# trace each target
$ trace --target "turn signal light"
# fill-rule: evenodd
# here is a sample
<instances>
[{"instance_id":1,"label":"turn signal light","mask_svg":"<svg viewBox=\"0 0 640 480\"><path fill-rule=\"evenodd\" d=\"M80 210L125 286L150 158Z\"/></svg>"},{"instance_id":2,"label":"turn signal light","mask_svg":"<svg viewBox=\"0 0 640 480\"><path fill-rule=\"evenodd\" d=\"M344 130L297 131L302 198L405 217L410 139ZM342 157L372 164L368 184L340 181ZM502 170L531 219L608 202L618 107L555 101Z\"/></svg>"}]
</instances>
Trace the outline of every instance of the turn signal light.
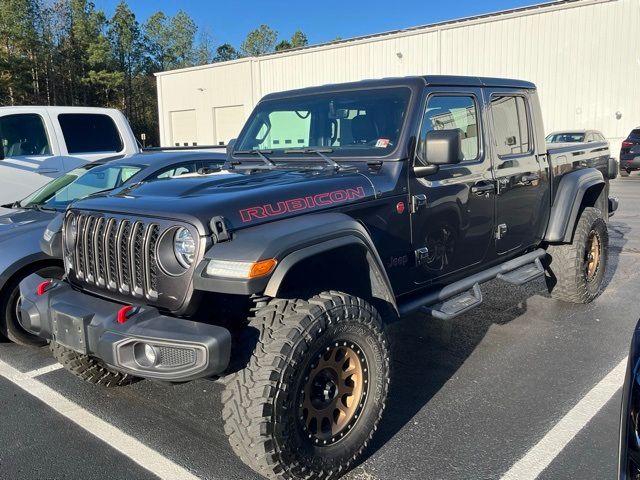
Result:
<instances>
[{"instance_id":1,"label":"turn signal light","mask_svg":"<svg viewBox=\"0 0 640 480\"><path fill-rule=\"evenodd\" d=\"M274 259L268 259L260 261L254 263L250 269L248 277L253 278L260 277L269 274L273 270L276 265L277 261Z\"/></svg>"},{"instance_id":2,"label":"turn signal light","mask_svg":"<svg viewBox=\"0 0 640 480\"><path fill-rule=\"evenodd\" d=\"M53 280L52 282L51 278L40 283L37 287L36 292L37 296L42 296L53 284Z\"/></svg>"}]
</instances>

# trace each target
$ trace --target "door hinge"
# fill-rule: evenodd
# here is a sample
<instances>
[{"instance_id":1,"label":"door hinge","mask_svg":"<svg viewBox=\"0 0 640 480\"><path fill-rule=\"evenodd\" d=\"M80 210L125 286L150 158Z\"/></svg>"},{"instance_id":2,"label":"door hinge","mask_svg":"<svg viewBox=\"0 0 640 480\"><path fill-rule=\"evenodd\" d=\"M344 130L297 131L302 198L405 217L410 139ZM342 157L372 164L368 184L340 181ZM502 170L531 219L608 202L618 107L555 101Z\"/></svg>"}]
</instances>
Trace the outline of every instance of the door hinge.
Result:
<instances>
[{"instance_id":1,"label":"door hinge","mask_svg":"<svg viewBox=\"0 0 640 480\"><path fill-rule=\"evenodd\" d=\"M504 237L507 233L507 225L505 224L499 224L496 229L495 238L499 240L500 239L504 238Z\"/></svg>"},{"instance_id":2,"label":"door hinge","mask_svg":"<svg viewBox=\"0 0 640 480\"><path fill-rule=\"evenodd\" d=\"M416 194L418 195L413 195L411 201L411 213L415 213L427 205L427 198L425 194Z\"/></svg>"},{"instance_id":3,"label":"door hinge","mask_svg":"<svg viewBox=\"0 0 640 480\"><path fill-rule=\"evenodd\" d=\"M416 265L419 266L427 262L429 253L429 251L427 247L422 247L416 250L415 249Z\"/></svg>"}]
</instances>

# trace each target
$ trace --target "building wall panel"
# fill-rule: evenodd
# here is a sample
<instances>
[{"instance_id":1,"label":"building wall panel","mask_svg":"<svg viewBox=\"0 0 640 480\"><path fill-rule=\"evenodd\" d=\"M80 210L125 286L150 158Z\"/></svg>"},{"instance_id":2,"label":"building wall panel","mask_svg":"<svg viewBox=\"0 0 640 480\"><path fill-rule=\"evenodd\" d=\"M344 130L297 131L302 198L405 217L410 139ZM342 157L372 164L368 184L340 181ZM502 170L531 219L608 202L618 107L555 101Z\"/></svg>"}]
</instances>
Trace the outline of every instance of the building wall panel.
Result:
<instances>
[{"instance_id":1,"label":"building wall panel","mask_svg":"<svg viewBox=\"0 0 640 480\"><path fill-rule=\"evenodd\" d=\"M381 77L427 74L455 74L520 78L535 82L539 89L547 131L569 128L593 128L601 130L611 140L614 152L630 129L640 124L640 2L636 0L582 0L575 2L561 2L536 8L403 31L278 54L158 74L158 91L162 142L170 140L170 112L195 108L199 120L193 140L201 144L217 142L214 114L217 108L240 106L227 120L240 125L226 127L223 137L237 131L257 101L265 94L295 88Z\"/></svg>"}]
</instances>

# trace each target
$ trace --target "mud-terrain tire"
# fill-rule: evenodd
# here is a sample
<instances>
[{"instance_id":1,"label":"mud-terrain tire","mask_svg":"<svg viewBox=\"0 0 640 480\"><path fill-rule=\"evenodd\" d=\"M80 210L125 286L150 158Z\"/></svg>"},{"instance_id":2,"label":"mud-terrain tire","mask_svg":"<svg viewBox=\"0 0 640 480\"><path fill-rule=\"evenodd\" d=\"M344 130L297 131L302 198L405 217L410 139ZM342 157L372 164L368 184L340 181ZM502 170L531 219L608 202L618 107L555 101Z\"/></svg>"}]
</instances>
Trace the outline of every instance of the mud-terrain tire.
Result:
<instances>
[{"instance_id":1,"label":"mud-terrain tire","mask_svg":"<svg viewBox=\"0 0 640 480\"><path fill-rule=\"evenodd\" d=\"M129 385L142 379L125 373L119 372L109 367L101 361L93 357L76 352L52 341L50 344L50 349L54 357L63 367L74 375L87 382L96 385L107 387L119 387Z\"/></svg>"},{"instance_id":2,"label":"mud-terrain tire","mask_svg":"<svg viewBox=\"0 0 640 480\"><path fill-rule=\"evenodd\" d=\"M223 414L225 429L233 449L240 459L260 474L270 479L336 479L349 470L363 453L376 430L384 409L389 387L390 373L388 344L380 315L369 303L357 297L333 291L319 294L308 300L275 299L259 309L237 342L233 357L236 364L224 379ZM330 386L332 375L339 373L338 385Z\"/></svg>"},{"instance_id":3,"label":"mud-terrain tire","mask_svg":"<svg viewBox=\"0 0 640 480\"><path fill-rule=\"evenodd\" d=\"M0 297L0 325L0 333L9 340L19 345L26 346L44 346L46 342L38 337L29 333L23 329L18 320L18 316L20 297L19 283L32 273L36 273L45 278L51 278L58 279L62 277L64 273L63 268L54 266L25 271L24 273L10 281L5 287Z\"/></svg>"},{"instance_id":4,"label":"mud-terrain tire","mask_svg":"<svg viewBox=\"0 0 640 480\"><path fill-rule=\"evenodd\" d=\"M546 279L549 292L553 298L573 303L586 304L595 299L601 293L607 262L609 237L606 223L600 210L589 206L583 210L576 227L572 244L550 245L547 249L547 263Z\"/></svg>"}]
</instances>

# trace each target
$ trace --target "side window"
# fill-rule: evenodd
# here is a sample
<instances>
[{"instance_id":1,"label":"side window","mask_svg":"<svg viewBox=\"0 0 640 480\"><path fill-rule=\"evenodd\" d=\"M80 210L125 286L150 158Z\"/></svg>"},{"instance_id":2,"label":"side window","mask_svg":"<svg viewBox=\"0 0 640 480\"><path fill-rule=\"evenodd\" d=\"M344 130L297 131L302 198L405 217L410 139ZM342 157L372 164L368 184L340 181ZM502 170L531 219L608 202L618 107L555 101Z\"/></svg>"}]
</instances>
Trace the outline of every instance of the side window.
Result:
<instances>
[{"instance_id":1,"label":"side window","mask_svg":"<svg viewBox=\"0 0 640 480\"><path fill-rule=\"evenodd\" d=\"M585 137L585 142L591 142L595 141L595 135L591 134L587 134L586 139Z\"/></svg>"},{"instance_id":2,"label":"side window","mask_svg":"<svg viewBox=\"0 0 640 480\"><path fill-rule=\"evenodd\" d=\"M493 123L497 154L501 157L503 156L525 154L531 150L528 118L529 114L526 105L525 98L518 96L498 96L492 98L491 107L491 114Z\"/></svg>"},{"instance_id":3,"label":"side window","mask_svg":"<svg viewBox=\"0 0 640 480\"><path fill-rule=\"evenodd\" d=\"M187 164L173 165L162 170L155 175L150 178L155 179L170 178L177 177L189 173L194 173L196 170L194 163L189 163Z\"/></svg>"},{"instance_id":4,"label":"side window","mask_svg":"<svg viewBox=\"0 0 640 480\"><path fill-rule=\"evenodd\" d=\"M436 130L449 130L456 129L461 132L463 161L472 161L478 159L479 149L479 136L477 108L474 98L470 96L441 96L437 95L429 98L423 119L420 136L423 140L429 131Z\"/></svg>"},{"instance_id":5,"label":"side window","mask_svg":"<svg viewBox=\"0 0 640 480\"><path fill-rule=\"evenodd\" d=\"M116 126L113 120L109 116L101 114L61 114L57 116L63 133L68 152L69 154L88 153L119 152L123 150L123 143Z\"/></svg>"},{"instance_id":6,"label":"side window","mask_svg":"<svg viewBox=\"0 0 640 480\"><path fill-rule=\"evenodd\" d=\"M32 155L50 155L51 151L42 118L36 114L15 114L0 117L0 138L4 152L4 157L12 157Z\"/></svg>"}]
</instances>

